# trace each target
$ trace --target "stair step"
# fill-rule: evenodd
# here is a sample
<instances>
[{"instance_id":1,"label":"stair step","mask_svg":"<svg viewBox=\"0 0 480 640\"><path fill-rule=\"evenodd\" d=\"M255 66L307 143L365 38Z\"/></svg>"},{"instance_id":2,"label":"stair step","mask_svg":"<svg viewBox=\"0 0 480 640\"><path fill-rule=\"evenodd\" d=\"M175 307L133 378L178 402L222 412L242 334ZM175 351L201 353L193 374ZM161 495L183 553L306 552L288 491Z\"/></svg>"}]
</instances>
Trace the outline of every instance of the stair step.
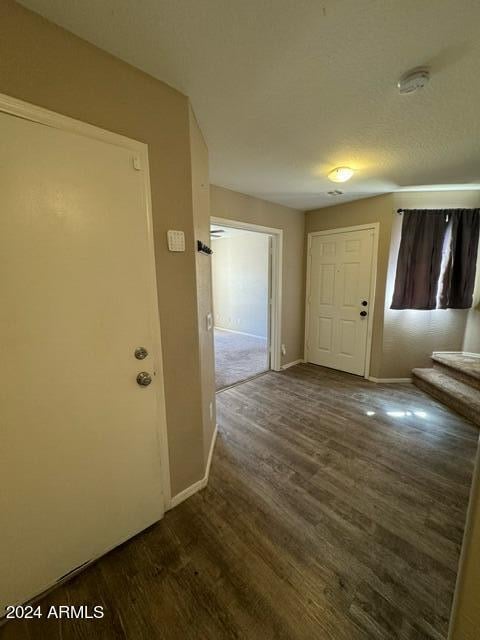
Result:
<instances>
[{"instance_id":1,"label":"stair step","mask_svg":"<svg viewBox=\"0 0 480 640\"><path fill-rule=\"evenodd\" d=\"M479 427L480 425L480 391L436 368L431 368L425 369L417 368L412 370L412 381L420 388L451 408L470 420Z\"/></svg>"},{"instance_id":2,"label":"stair step","mask_svg":"<svg viewBox=\"0 0 480 640\"><path fill-rule=\"evenodd\" d=\"M434 368L438 369L463 382L468 385L480 390L480 356L444 353L437 353L432 355L432 359Z\"/></svg>"}]
</instances>

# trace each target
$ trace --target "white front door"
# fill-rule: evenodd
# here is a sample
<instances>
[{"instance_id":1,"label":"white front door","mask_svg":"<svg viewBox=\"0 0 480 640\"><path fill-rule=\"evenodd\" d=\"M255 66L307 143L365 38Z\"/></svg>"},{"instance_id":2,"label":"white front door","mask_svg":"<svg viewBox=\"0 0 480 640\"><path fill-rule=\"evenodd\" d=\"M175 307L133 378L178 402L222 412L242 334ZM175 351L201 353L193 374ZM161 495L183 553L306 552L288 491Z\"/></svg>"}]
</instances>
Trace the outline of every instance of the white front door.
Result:
<instances>
[{"instance_id":1,"label":"white front door","mask_svg":"<svg viewBox=\"0 0 480 640\"><path fill-rule=\"evenodd\" d=\"M44 590L67 573L102 554L160 519L164 510L161 479L159 433L163 418L163 381L158 349L159 324L155 293L148 202L144 170L135 170L130 149L0 112L0 606L0 616L7 605L23 602ZM136 378L141 370L152 374L151 386L138 386ZM150 354L143 360L135 359L135 348L144 347Z\"/></svg>"},{"instance_id":2,"label":"white front door","mask_svg":"<svg viewBox=\"0 0 480 640\"><path fill-rule=\"evenodd\" d=\"M306 358L308 362L360 375L365 375L366 352L369 315L371 311L370 298L374 229L363 230L339 232L326 235L311 234L309 244L309 282L307 294Z\"/></svg>"}]
</instances>

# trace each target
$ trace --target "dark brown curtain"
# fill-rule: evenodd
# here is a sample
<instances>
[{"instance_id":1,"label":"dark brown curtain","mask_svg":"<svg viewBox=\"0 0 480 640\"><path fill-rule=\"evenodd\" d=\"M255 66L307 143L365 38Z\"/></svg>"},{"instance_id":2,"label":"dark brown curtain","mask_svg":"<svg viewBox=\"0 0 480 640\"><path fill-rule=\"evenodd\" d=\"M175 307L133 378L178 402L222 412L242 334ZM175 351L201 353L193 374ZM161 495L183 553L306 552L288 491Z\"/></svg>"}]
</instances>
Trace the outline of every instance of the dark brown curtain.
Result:
<instances>
[{"instance_id":1,"label":"dark brown curtain","mask_svg":"<svg viewBox=\"0 0 480 640\"><path fill-rule=\"evenodd\" d=\"M405 210L402 227L402 235L398 258L394 294L391 309L419 309L452 308L463 309L472 307L475 280L480 227L480 209L446 209L444 210Z\"/></svg>"},{"instance_id":2,"label":"dark brown curtain","mask_svg":"<svg viewBox=\"0 0 480 640\"><path fill-rule=\"evenodd\" d=\"M397 265L395 285L391 309L418 309L427 310L436 308L438 285L442 261L443 246L448 222L446 212L433 210L405 210L403 214L402 233Z\"/></svg>"},{"instance_id":3,"label":"dark brown curtain","mask_svg":"<svg viewBox=\"0 0 480 640\"><path fill-rule=\"evenodd\" d=\"M463 309L470 308L473 303L473 293L475 281L480 225L480 209L458 209L449 211L449 227L450 237L448 251L448 257L442 279L439 300L439 308L450 308Z\"/></svg>"}]
</instances>

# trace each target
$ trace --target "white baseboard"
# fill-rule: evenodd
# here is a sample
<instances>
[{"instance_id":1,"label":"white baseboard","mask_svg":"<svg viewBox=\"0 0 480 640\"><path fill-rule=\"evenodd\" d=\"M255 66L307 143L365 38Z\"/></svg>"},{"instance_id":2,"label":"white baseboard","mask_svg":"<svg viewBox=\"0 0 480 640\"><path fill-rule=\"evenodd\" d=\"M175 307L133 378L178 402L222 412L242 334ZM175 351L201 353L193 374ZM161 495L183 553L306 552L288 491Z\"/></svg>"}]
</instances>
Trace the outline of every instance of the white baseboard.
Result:
<instances>
[{"instance_id":1,"label":"white baseboard","mask_svg":"<svg viewBox=\"0 0 480 640\"><path fill-rule=\"evenodd\" d=\"M208 458L204 477L171 498L169 502L166 506L166 510L169 510L177 506L191 496L207 486L209 477L210 468L218 430L218 426L216 424L212 438Z\"/></svg>"},{"instance_id":2,"label":"white baseboard","mask_svg":"<svg viewBox=\"0 0 480 640\"><path fill-rule=\"evenodd\" d=\"M241 331L229 329L215 325L214 328L223 331L232 333L260 339L265 340L267 340L267 337L254 334L248 333Z\"/></svg>"},{"instance_id":3,"label":"white baseboard","mask_svg":"<svg viewBox=\"0 0 480 640\"><path fill-rule=\"evenodd\" d=\"M210 470L211 465L216 441L218 430L218 425L215 425L215 428L212 437L206 468L204 480L206 485L208 482Z\"/></svg>"},{"instance_id":4,"label":"white baseboard","mask_svg":"<svg viewBox=\"0 0 480 640\"><path fill-rule=\"evenodd\" d=\"M305 360L303 359L298 359L296 360L286 364L282 365L281 369L284 370L285 370L293 366L303 363L305 363Z\"/></svg>"},{"instance_id":5,"label":"white baseboard","mask_svg":"<svg viewBox=\"0 0 480 640\"><path fill-rule=\"evenodd\" d=\"M382 384L389 383L408 383L412 382L412 378L378 378L370 376L368 376L367 379L375 383L384 383Z\"/></svg>"}]
</instances>

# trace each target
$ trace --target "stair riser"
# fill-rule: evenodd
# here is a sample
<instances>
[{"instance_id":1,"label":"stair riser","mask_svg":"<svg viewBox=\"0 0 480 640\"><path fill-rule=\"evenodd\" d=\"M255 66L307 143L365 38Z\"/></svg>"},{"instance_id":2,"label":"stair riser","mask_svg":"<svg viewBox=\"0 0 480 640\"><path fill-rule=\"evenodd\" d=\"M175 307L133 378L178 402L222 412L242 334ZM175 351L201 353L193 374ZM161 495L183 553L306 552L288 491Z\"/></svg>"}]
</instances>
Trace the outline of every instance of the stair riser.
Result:
<instances>
[{"instance_id":1,"label":"stair riser","mask_svg":"<svg viewBox=\"0 0 480 640\"><path fill-rule=\"evenodd\" d=\"M466 384L475 389L480 390L480 380L479 380L461 372L442 363L436 362L432 358L433 368L438 370Z\"/></svg>"},{"instance_id":2,"label":"stair riser","mask_svg":"<svg viewBox=\"0 0 480 640\"><path fill-rule=\"evenodd\" d=\"M421 389L458 413L480 427L480 417L477 411L473 410L467 405L452 396L449 395L428 382L420 378L413 374L412 379L413 383Z\"/></svg>"}]
</instances>

